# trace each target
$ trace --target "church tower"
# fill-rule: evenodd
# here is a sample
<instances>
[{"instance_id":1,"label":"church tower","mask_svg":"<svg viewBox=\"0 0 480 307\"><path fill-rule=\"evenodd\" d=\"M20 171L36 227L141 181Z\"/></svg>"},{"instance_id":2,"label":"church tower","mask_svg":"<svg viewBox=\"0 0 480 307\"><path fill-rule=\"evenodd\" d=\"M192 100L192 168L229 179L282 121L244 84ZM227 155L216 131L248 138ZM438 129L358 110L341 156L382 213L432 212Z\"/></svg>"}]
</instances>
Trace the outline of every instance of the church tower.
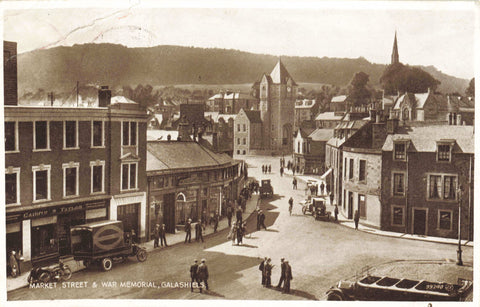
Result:
<instances>
[{"instance_id":1,"label":"church tower","mask_svg":"<svg viewBox=\"0 0 480 307\"><path fill-rule=\"evenodd\" d=\"M399 63L399 56L397 44L397 39L396 32L395 30L395 35L393 47L391 58L391 64L395 64Z\"/></svg>"}]
</instances>

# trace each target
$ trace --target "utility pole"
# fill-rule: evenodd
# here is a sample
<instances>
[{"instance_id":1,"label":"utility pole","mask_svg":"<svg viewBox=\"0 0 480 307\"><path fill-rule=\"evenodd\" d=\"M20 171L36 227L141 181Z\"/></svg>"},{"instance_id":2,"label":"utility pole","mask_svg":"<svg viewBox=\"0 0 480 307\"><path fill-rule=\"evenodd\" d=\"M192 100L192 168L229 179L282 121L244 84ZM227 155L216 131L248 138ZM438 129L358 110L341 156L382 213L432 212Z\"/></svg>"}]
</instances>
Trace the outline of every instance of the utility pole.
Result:
<instances>
[{"instance_id":1,"label":"utility pole","mask_svg":"<svg viewBox=\"0 0 480 307\"><path fill-rule=\"evenodd\" d=\"M458 243L457 256L457 260L456 264L460 266L464 265L463 264L462 258L461 239L461 214L462 194L462 187L460 184L457 190L458 200L459 198L458 205Z\"/></svg>"}]
</instances>

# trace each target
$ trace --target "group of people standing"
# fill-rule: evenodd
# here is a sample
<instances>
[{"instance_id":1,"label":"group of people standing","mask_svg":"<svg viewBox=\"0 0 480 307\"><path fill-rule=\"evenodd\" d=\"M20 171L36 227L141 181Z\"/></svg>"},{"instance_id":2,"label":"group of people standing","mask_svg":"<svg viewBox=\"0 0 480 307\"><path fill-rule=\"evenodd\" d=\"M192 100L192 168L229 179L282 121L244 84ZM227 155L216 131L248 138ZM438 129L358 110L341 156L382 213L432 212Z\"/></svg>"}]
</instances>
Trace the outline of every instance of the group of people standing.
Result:
<instances>
[{"instance_id":1,"label":"group of people standing","mask_svg":"<svg viewBox=\"0 0 480 307\"><path fill-rule=\"evenodd\" d=\"M290 285L292 278L293 280L292 270L288 260L281 258L281 272L280 279L276 287L280 289L281 288L283 293L290 293ZM271 278L272 270L274 266L271 262L271 258L265 257L263 261L259 264L259 269L262 273L262 284L264 287L271 288Z\"/></svg>"},{"instance_id":2,"label":"group of people standing","mask_svg":"<svg viewBox=\"0 0 480 307\"><path fill-rule=\"evenodd\" d=\"M190 267L191 285L191 292L193 292L194 288L198 288L200 293L202 293L202 289L205 285L205 290L209 290L208 281L209 276L207 264L206 266L206 259L202 259L200 264L198 264L198 260L196 258L193 263Z\"/></svg>"},{"instance_id":3,"label":"group of people standing","mask_svg":"<svg viewBox=\"0 0 480 307\"><path fill-rule=\"evenodd\" d=\"M262 165L262 173L267 174L267 173L271 173L271 165Z\"/></svg>"},{"instance_id":4,"label":"group of people standing","mask_svg":"<svg viewBox=\"0 0 480 307\"><path fill-rule=\"evenodd\" d=\"M166 240L166 231L165 224L161 224L163 225L161 227L160 224L156 224L155 226L154 235L154 248L158 248L159 246L159 240L161 245L161 246L165 245L166 248L168 246Z\"/></svg>"},{"instance_id":5,"label":"group of people standing","mask_svg":"<svg viewBox=\"0 0 480 307\"><path fill-rule=\"evenodd\" d=\"M205 226L203 225L202 220L198 220L200 221L195 224L195 239L198 243L201 239L201 241L204 242L203 235L203 231L205 230ZM186 234L184 243L191 243L191 242L192 220L189 218L186 223L184 227L185 232Z\"/></svg>"},{"instance_id":6,"label":"group of people standing","mask_svg":"<svg viewBox=\"0 0 480 307\"><path fill-rule=\"evenodd\" d=\"M231 227L230 231L227 237L227 239L231 239L232 241L232 245L235 245L235 241L236 241L236 245L242 245L243 243L243 238L246 234L246 222L242 222L242 220L237 220Z\"/></svg>"}]
</instances>

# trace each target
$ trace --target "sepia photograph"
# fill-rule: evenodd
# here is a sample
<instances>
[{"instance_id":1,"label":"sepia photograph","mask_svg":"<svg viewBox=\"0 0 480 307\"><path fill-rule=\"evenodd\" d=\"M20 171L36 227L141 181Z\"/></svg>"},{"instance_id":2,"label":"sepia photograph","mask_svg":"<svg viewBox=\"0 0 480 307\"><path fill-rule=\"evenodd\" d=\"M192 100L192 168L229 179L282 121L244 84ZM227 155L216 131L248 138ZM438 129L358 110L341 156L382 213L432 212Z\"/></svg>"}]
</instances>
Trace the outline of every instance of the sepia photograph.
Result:
<instances>
[{"instance_id":1,"label":"sepia photograph","mask_svg":"<svg viewBox=\"0 0 480 307\"><path fill-rule=\"evenodd\" d=\"M284 306L312 301L324 306L369 306L373 301L402 306L474 306L480 302L474 236L478 231L478 212L474 212L475 158L475 74L479 69L480 6L478 1L133 1L7 1L0 2L3 43L3 127L4 147L0 150L5 170L0 239L3 252L0 305L38 306L162 306L244 304Z\"/></svg>"}]
</instances>

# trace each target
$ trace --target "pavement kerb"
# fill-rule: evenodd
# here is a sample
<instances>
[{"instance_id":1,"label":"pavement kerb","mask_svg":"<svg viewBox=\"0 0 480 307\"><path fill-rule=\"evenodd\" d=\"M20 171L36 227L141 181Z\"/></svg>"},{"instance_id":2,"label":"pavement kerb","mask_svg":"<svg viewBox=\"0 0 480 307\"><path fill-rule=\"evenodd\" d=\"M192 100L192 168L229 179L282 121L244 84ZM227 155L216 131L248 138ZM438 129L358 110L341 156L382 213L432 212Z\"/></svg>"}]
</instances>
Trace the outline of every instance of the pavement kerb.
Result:
<instances>
[{"instance_id":1,"label":"pavement kerb","mask_svg":"<svg viewBox=\"0 0 480 307\"><path fill-rule=\"evenodd\" d=\"M381 236L385 236L398 238L411 240L415 240L429 242L437 243L454 245L458 245L458 240L454 239L437 237L419 237L408 234L403 233L391 232L380 230L366 226L360 223L358 230L367 233ZM354 229L355 228L353 220L349 220L344 217L343 219L339 219L338 224L342 226ZM309 180L322 180L318 178L301 174L296 174L295 177L299 180L306 182ZM462 240L461 246L466 246L473 247L475 242L465 240ZM284 175L289 175L293 177L293 173L289 170L285 170Z\"/></svg>"}]
</instances>

